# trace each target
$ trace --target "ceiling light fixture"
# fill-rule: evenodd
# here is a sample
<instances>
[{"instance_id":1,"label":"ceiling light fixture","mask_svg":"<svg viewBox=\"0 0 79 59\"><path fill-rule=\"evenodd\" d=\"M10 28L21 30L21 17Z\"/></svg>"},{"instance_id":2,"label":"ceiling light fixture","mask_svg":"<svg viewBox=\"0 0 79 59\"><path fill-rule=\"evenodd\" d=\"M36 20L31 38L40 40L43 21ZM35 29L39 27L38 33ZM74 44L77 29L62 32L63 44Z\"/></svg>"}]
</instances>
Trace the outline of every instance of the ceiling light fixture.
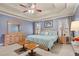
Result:
<instances>
[{"instance_id":1,"label":"ceiling light fixture","mask_svg":"<svg viewBox=\"0 0 79 59\"><path fill-rule=\"evenodd\" d=\"M31 14L32 12L32 14L36 12L42 12L42 10L37 8L37 4L35 3L29 3L31 4L27 4L27 6L23 4L20 4L20 6L26 8L23 12L25 12L23 13L27 12Z\"/></svg>"},{"instance_id":2,"label":"ceiling light fixture","mask_svg":"<svg viewBox=\"0 0 79 59\"><path fill-rule=\"evenodd\" d=\"M35 10L28 10L28 13L32 13L33 15L34 11Z\"/></svg>"}]
</instances>

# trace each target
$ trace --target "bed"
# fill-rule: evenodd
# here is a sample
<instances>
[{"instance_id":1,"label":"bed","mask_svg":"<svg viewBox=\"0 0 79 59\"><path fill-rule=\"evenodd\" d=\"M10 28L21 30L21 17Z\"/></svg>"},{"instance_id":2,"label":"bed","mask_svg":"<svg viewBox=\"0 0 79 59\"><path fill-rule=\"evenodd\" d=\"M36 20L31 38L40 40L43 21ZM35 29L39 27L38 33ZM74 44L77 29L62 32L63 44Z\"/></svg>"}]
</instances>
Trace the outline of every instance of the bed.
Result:
<instances>
[{"instance_id":1,"label":"bed","mask_svg":"<svg viewBox=\"0 0 79 59\"><path fill-rule=\"evenodd\" d=\"M56 42L58 37L57 34L57 32L56 31L48 32L48 34L46 34L46 30L45 32L42 32L38 35L28 35L27 37L29 41L31 41L35 42L39 44L41 44L48 48L48 50L50 50L54 44L54 42Z\"/></svg>"}]
</instances>

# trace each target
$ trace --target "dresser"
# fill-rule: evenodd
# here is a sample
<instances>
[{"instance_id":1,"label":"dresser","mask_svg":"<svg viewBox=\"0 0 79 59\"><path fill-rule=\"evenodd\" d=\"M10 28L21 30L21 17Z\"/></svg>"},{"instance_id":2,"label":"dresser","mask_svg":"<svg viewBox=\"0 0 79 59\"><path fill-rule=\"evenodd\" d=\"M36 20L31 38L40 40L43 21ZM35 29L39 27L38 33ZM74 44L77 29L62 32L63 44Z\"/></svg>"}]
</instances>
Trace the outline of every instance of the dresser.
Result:
<instances>
[{"instance_id":1,"label":"dresser","mask_svg":"<svg viewBox=\"0 0 79 59\"><path fill-rule=\"evenodd\" d=\"M25 37L23 33L19 32L13 32L15 33L10 33L3 35L5 36L4 41L4 46L10 45L16 43L17 43L22 40L26 38Z\"/></svg>"}]
</instances>

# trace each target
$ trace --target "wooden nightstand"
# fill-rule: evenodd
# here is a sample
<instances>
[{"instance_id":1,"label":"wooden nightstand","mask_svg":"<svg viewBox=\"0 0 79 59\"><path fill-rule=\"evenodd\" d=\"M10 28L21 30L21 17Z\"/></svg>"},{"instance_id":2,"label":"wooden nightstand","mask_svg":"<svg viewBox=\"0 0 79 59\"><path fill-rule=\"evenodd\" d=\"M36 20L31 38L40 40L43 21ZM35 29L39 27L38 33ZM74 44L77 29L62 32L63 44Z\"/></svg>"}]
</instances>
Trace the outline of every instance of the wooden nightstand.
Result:
<instances>
[{"instance_id":1,"label":"wooden nightstand","mask_svg":"<svg viewBox=\"0 0 79 59\"><path fill-rule=\"evenodd\" d=\"M65 36L61 36L60 38L59 36L59 43L66 44L66 37Z\"/></svg>"}]
</instances>

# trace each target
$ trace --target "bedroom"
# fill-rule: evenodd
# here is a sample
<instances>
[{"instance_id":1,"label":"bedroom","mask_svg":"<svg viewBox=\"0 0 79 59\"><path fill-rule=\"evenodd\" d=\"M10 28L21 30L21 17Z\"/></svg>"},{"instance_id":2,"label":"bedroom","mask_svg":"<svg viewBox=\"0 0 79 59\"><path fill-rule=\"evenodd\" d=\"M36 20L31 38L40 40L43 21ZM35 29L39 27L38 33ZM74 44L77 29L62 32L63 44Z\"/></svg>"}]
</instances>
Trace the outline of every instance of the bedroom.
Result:
<instances>
[{"instance_id":1,"label":"bedroom","mask_svg":"<svg viewBox=\"0 0 79 59\"><path fill-rule=\"evenodd\" d=\"M30 54L35 54L33 50L33 49L36 50L36 56L50 56L52 55L55 56L53 55L57 56L55 55L62 56L72 56L79 55L78 49L79 49L74 47L74 45L78 45L79 44L75 44L72 40L74 36L75 36L75 37L79 35L78 31L77 32L74 30L76 32L71 31L71 23L75 21L78 21L79 17L78 18L79 14L79 4L75 3L4 3L0 4L0 52L6 50L4 49L8 49L4 52L0 53L0 55L20 55L20 53L22 53L21 55L28 54L29 50L33 53ZM16 52L20 50L13 51L11 50L12 53L6 52L7 50L12 48L14 46L13 50L14 49L15 49L17 45L17 44L14 43L18 41L17 38L19 38L26 39L28 43L28 45L23 43L25 41L21 41L22 46L21 46L18 45L17 49L19 49L21 47L25 48L24 49L22 52ZM31 50L28 46L30 42L30 44L31 44L35 46L36 44L36 47L34 47L32 46ZM68 53L70 50L71 52L68 55ZM24 50L28 49L27 51ZM5 47L8 46L8 48ZM78 28L76 29L78 30ZM73 44L73 48L72 46ZM75 53L73 52L75 51ZM73 50L74 48L74 51Z\"/></svg>"}]
</instances>

